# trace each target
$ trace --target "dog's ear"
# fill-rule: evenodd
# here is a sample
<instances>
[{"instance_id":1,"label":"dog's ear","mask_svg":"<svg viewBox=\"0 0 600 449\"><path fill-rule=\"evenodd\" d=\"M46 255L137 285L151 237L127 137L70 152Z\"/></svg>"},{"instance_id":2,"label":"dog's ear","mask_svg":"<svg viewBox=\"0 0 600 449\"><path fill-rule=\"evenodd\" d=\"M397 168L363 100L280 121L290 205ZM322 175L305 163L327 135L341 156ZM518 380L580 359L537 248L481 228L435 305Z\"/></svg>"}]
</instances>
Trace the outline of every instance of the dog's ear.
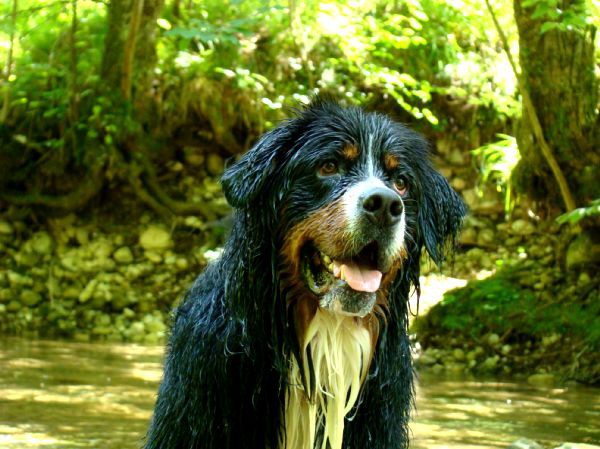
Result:
<instances>
[{"instance_id":1,"label":"dog's ear","mask_svg":"<svg viewBox=\"0 0 600 449\"><path fill-rule=\"evenodd\" d=\"M418 217L419 230L421 235L421 241L425 246L429 254L438 266L443 262L446 250L453 245L461 226L463 217L466 213L466 208L462 199L451 187L445 178L429 165L422 183L422 191Z\"/></svg>"},{"instance_id":2,"label":"dog's ear","mask_svg":"<svg viewBox=\"0 0 600 449\"><path fill-rule=\"evenodd\" d=\"M290 139L289 124L274 129L263 135L255 145L241 159L226 170L221 179L222 187L226 198L230 205L237 208L241 208L248 205L258 194L275 170L277 157Z\"/></svg>"}]
</instances>

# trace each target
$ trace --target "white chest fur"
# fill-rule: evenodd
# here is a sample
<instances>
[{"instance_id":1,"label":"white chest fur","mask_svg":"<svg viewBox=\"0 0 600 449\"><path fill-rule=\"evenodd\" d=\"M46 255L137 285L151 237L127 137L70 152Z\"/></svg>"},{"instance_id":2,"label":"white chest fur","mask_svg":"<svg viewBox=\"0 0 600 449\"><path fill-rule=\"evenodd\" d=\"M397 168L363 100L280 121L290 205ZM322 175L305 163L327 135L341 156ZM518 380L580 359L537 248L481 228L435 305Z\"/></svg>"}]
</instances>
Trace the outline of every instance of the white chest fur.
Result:
<instances>
[{"instance_id":1,"label":"white chest fur","mask_svg":"<svg viewBox=\"0 0 600 449\"><path fill-rule=\"evenodd\" d=\"M371 335L358 320L352 317L329 312L319 309L307 330L304 346L301 350L303 355L303 364L302 368L292 356L286 400L285 415L285 430L280 449L341 449L345 418L357 401L362 384L368 371L372 348ZM313 391L307 392L303 386L301 369L310 380L308 359L313 360L315 383Z\"/></svg>"}]
</instances>

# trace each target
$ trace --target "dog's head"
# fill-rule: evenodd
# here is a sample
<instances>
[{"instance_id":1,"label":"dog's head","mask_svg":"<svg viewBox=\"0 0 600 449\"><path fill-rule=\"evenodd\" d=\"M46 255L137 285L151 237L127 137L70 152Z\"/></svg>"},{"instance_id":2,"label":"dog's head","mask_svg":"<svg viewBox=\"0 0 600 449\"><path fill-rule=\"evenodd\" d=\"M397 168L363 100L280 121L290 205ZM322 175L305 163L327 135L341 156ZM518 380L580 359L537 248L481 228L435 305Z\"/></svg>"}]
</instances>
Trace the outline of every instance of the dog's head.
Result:
<instances>
[{"instance_id":1,"label":"dog's head","mask_svg":"<svg viewBox=\"0 0 600 449\"><path fill-rule=\"evenodd\" d=\"M314 306L345 314L364 316L372 311L377 302L385 306L386 294L399 269L408 264L418 264L423 245L437 263L442 262L445 243L456 234L465 211L461 199L428 161L428 145L420 135L380 114L365 112L358 108L343 108L330 102L317 102L299 113L296 117L265 134L253 148L224 174L222 184L229 203L249 217L255 216L264 227L264 239L271 241L279 255L278 266L288 285L314 300Z\"/></svg>"}]
</instances>

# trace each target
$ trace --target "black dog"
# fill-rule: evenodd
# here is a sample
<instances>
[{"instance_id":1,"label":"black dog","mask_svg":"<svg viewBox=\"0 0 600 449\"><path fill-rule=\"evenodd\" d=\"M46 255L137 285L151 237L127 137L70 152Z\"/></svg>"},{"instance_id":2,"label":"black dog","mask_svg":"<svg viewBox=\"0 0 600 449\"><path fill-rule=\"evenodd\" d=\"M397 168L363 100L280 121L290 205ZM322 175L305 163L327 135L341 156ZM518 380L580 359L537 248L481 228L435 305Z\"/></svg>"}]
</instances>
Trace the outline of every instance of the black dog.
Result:
<instances>
[{"instance_id":1,"label":"black dog","mask_svg":"<svg viewBox=\"0 0 600 449\"><path fill-rule=\"evenodd\" d=\"M427 145L421 136L381 115L318 100L292 119L263 136L255 147L225 173L221 183L228 201L236 209L233 228L220 259L209 266L197 280L176 315L157 403L145 448L150 449L342 449L400 449L408 446L408 423L413 397L413 377L407 329L407 300L411 286L419 290L419 260L423 246L437 263L441 262L447 241L454 239L465 211L461 200L429 162Z\"/></svg>"}]
</instances>

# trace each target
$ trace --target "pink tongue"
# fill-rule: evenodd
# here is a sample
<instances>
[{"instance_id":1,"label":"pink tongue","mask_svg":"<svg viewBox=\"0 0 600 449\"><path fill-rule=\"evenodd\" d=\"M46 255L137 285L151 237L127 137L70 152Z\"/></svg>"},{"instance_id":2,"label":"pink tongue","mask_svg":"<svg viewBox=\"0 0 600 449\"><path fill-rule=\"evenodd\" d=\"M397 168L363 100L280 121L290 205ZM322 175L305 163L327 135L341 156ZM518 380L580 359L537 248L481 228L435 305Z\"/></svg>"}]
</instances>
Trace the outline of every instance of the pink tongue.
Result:
<instances>
[{"instance_id":1,"label":"pink tongue","mask_svg":"<svg viewBox=\"0 0 600 449\"><path fill-rule=\"evenodd\" d=\"M348 284L353 290L367 292L374 292L378 290L381 282L382 275L381 271L365 269L353 264L348 265L343 263L340 268L340 277L348 283Z\"/></svg>"}]
</instances>

